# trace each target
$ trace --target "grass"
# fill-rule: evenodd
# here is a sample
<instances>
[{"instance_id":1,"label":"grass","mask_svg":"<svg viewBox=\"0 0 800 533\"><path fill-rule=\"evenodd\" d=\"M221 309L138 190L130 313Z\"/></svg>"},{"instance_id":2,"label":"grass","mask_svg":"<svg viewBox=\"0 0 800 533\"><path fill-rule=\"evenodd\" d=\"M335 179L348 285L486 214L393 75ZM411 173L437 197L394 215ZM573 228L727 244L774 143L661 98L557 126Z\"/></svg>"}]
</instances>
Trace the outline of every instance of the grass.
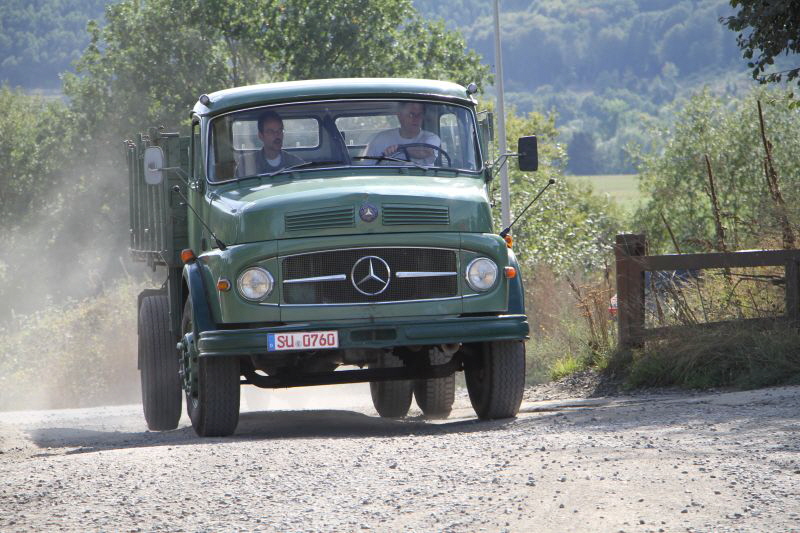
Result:
<instances>
[{"instance_id":1,"label":"grass","mask_svg":"<svg viewBox=\"0 0 800 533\"><path fill-rule=\"evenodd\" d=\"M550 378L555 381L585 369L588 366L581 359L573 355L569 355L558 359L554 362L550 372Z\"/></svg>"},{"instance_id":2,"label":"grass","mask_svg":"<svg viewBox=\"0 0 800 533\"><path fill-rule=\"evenodd\" d=\"M633 203L636 207L647 198L639 191L638 184L638 175L634 174L618 174L614 175L566 176L567 182L585 185L590 185L595 193L599 195L607 195L621 205L627 205Z\"/></svg>"}]
</instances>

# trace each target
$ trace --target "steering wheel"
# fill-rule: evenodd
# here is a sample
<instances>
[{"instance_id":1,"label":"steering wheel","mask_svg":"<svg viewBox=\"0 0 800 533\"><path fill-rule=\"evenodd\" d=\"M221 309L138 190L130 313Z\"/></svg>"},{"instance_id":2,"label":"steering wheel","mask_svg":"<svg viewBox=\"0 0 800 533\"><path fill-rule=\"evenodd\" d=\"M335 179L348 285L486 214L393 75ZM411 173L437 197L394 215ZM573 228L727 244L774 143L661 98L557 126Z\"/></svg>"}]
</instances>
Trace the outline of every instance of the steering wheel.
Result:
<instances>
[{"instance_id":1,"label":"steering wheel","mask_svg":"<svg viewBox=\"0 0 800 533\"><path fill-rule=\"evenodd\" d=\"M408 150L410 148L425 148L437 151L437 155L434 164L441 167L442 157L446 158L448 168L452 166L452 160L448 153L440 147L432 144L415 142L417 143L413 143L403 144L399 145L397 151L390 155L390 157L394 157L402 153L407 161L412 162L412 158Z\"/></svg>"}]
</instances>

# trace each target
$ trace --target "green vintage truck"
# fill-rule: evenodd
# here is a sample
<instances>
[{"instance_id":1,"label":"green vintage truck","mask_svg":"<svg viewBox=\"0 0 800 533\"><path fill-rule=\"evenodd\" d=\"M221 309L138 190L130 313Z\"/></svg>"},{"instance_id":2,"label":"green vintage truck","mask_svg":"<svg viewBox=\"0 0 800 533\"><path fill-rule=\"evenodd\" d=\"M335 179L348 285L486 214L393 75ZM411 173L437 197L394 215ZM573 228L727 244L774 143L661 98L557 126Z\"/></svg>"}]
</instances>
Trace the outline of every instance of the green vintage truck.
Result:
<instances>
[{"instance_id":1,"label":"green vintage truck","mask_svg":"<svg viewBox=\"0 0 800 533\"><path fill-rule=\"evenodd\" d=\"M369 381L375 409L383 417L405 417L414 398L425 416L446 417L452 409L456 372L463 370L471 403L480 419L514 417L519 410L524 386L526 338L529 332L519 268L509 240L493 231L488 188L498 164L487 160L492 117L476 114L475 88L437 81L405 79L339 79L266 84L229 89L201 96L190 114L189 136L154 128L126 142L130 184L131 250L133 257L166 274L162 288L142 291L138 299L138 355L145 419L152 431L177 428L184 396L191 423L199 436L232 435L238 423L241 385L266 389ZM519 168L537 169L535 136L520 139Z\"/></svg>"}]
</instances>

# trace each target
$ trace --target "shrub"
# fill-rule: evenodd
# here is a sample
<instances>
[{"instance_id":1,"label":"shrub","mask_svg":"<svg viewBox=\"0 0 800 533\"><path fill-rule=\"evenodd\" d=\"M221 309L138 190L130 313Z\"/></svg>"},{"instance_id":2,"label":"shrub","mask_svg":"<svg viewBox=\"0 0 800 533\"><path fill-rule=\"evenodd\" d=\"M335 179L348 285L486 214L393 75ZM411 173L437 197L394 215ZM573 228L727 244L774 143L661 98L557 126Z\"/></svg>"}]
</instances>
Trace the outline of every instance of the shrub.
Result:
<instances>
[{"instance_id":1,"label":"shrub","mask_svg":"<svg viewBox=\"0 0 800 533\"><path fill-rule=\"evenodd\" d=\"M143 285L129 280L124 280L99 296L48 308L33 315L16 317L0 331L0 410L77 407L110 404L132 403L139 400L139 381L137 373L137 335L136 298Z\"/></svg>"}]
</instances>

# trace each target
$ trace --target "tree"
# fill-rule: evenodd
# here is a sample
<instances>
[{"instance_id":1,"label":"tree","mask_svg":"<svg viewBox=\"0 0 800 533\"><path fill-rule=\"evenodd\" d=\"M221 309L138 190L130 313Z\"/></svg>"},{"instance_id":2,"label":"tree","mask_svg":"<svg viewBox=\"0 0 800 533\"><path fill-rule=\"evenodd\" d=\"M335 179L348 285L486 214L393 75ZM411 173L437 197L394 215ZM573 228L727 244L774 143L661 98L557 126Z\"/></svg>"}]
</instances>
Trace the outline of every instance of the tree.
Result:
<instances>
[{"instance_id":1,"label":"tree","mask_svg":"<svg viewBox=\"0 0 800 533\"><path fill-rule=\"evenodd\" d=\"M597 166L596 141L591 132L583 131L579 131L574 133L571 140L568 145L568 153L569 161L568 170L574 174L583 175L596 173Z\"/></svg>"},{"instance_id":2,"label":"tree","mask_svg":"<svg viewBox=\"0 0 800 533\"><path fill-rule=\"evenodd\" d=\"M483 86L490 79L489 70L474 52L467 51L461 35L445 28L443 23L422 20L408 0L245 0L126 0L107 9L105 27L90 24L91 43L77 65L77 74L65 76L65 89L76 111L85 117L88 129L95 131L104 125L113 125L114 132L104 136L115 138L152 124L175 124L182 120L199 95L232 86L260 82L331 77L396 76L426 76L466 83L473 81Z\"/></svg>"},{"instance_id":3,"label":"tree","mask_svg":"<svg viewBox=\"0 0 800 533\"><path fill-rule=\"evenodd\" d=\"M506 122L508 146L515 146L520 136L535 134L538 138L540 169L533 173L521 172L513 161L509 161L509 181L511 192L511 216L512 222L533 199L550 178L557 180L514 226L512 230L516 244L514 248L522 266L530 273L538 266L545 265L559 275L601 269L613 242L613 236L618 228L615 210L607 201L593 194L591 190L574 186L562 178L566 157L564 144L558 142L558 131L555 126L556 114L545 115L534 112L519 117L512 109L507 112ZM500 175L491 184L493 202L498 207L494 211L496 228L500 228Z\"/></svg>"},{"instance_id":4,"label":"tree","mask_svg":"<svg viewBox=\"0 0 800 533\"><path fill-rule=\"evenodd\" d=\"M789 101L783 94L761 88L744 98L718 98L705 91L694 96L676 114L675 124L653 132L652 137L662 141L645 152L633 152L641 179L642 190L649 198L647 204L636 212L634 230L645 232L654 252L675 250L662 217L667 220L683 252L708 251L715 247L716 231L708 190L709 180L705 159L706 155L710 162L727 242L731 249L775 245L780 246L781 230L764 173L764 151L759 129L757 99L765 105L766 134L773 146L773 156L792 223L800 222L800 183L794 178L800 171L800 163L796 156L800 149L800 114L789 109Z\"/></svg>"},{"instance_id":5,"label":"tree","mask_svg":"<svg viewBox=\"0 0 800 533\"><path fill-rule=\"evenodd\" d=\"M21 91L2 86L0 90L0 106L4 111L0 116L0 131L5 132L0 137L0 217L6 230L19 225L23 215L34 208L41 207L44 198L57 183L57 174L68 157L74 134L70 123L71 117L64 104L59 101L46 101L39 97L28 95Z\"/></svg>"},{"instance_id":6,"label":"tree","mask_svg":"<svg viewBox=\"0 0 800 533\"><path fill-rule=\"evenodd\" d=\"M769 66L774 64L775 58L781 55L797 54L800 50L800 2L796 0L730 0L731 5L740 9L735 15L719 20L734 31L741 32L737 37L737 43L742 50L745 58L751 60L748 65L752 69L752 76L762 83L779 82L786 76L787 82L797 79L800 86L800 66L783 71L766 73Z\"/></svg>"}]
</instances>

